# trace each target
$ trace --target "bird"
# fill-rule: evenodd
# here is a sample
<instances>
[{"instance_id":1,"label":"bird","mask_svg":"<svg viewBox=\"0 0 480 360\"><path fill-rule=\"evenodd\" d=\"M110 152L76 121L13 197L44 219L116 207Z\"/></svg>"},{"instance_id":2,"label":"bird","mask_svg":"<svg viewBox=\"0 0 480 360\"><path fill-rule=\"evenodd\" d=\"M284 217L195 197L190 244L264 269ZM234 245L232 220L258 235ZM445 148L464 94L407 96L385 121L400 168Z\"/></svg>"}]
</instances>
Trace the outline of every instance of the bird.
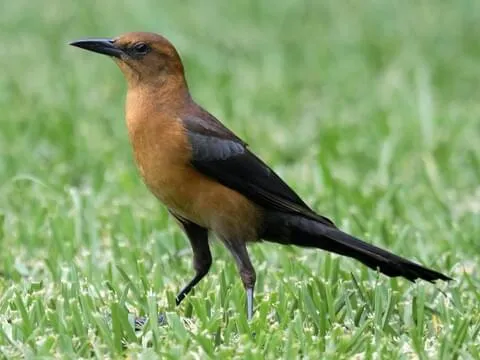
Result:
<instances>
[{"instance_id":1,"label":"bird","mask_svg":"<svg viewBox=\"0 0 480 360\"><path fill-rule=\"evenodd\" d=\"M247 244L262 241L324 250L355 259L372 269L391 277L402 277L412 281L422 279L431 282L452 278L359 239L339 229L332 220L315 212L300 196L251 150L247 143L220 122L217 118L195 102L190 93L182 60L174 45L162 35L144 32L131 32L112 38L88 38L71 42L72 46L108 56L117 64L126 79L127 87L125 106L126 125L136 164L146 186L167 209L183 230L192 247L194 276L176 295L177 306L208 273L212 263L208 234L214 233L232 255L246 292L247 319L253 318L256 274L247 249Z\"/></svg>"}]
</instances>

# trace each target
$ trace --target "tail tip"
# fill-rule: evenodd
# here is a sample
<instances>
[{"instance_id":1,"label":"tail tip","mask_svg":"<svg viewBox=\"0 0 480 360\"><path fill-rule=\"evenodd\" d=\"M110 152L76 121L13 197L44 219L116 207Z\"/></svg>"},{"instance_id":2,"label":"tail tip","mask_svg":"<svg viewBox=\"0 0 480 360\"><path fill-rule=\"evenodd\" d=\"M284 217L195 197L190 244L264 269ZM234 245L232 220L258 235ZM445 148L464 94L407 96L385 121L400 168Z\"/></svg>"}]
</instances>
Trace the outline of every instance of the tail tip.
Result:
<instances>
[{"instance_id":1,"label":"tail tip","mask_svg":"<svg viewBox=\"0 0 480 360\"><path fill-rule=\"evenodd\" d=\"M418 279L420 279L428 281L432 283L436 283L438 281L447 281L445 282L453 281L454 279L448 276L438 272L434 271L431 272L433 273L425 274L421 274L424 276L417 276L415 280Z\"/></svg>"}]
</instances>

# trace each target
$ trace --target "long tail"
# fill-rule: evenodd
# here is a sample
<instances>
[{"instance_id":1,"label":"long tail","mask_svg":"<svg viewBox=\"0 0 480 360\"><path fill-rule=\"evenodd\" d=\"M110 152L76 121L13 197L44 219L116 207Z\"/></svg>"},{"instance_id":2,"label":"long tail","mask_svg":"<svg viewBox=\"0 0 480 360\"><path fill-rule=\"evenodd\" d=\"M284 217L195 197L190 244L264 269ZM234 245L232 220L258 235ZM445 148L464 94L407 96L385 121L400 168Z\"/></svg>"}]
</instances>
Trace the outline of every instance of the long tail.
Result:
<instances>
[{"instance_id":1,"label":"long tail","mask_svg":"<svg viewBox=\"0 0 480 360\"><path fill-rule=\"evenodd\" d=\"M452 280L451 278L441 273L427 268L375 246L360 240L332 226L329 226L316 221L296 216L276 213L267 228L265 240L285 244L290 244L305 247L312 247L325 250L356 259L373 269L377 269L384 274L391 277L401 276L411 281L418 279L422 279L431 282L438 279L445 280Z\"/></svg>"}]
</instances>

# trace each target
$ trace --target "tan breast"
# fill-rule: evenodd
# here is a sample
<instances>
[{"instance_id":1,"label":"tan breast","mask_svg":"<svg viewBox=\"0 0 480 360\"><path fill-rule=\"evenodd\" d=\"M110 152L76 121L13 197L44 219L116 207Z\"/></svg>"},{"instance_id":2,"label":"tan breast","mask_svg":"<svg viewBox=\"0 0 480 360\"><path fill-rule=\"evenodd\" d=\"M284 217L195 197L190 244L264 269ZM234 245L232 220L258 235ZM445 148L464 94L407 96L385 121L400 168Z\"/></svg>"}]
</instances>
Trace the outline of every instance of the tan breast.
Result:
<instances>
[{"instance_id":1,"label":"tan breast","mask_svg":"<svg viewBox=\"0 0 480 360\"><path fill-rule=\"evenodd\" d=\"M144 181L153 194L172 211L193 222L214 231L220 236L226 238L240 238L246 241L252 241L257 240L257 233L261 223L261 209L239 193L226 187L199 173L190 165L191 151L186 132L180 119L171 114L161 113L147 103L142 106L128 107L129 102L133 101L132 94L127 97L127 110L126 115L128 131L133 148L136 162ZM134 103L141 105L137 98Z\"/></svg>"}]
</instances>

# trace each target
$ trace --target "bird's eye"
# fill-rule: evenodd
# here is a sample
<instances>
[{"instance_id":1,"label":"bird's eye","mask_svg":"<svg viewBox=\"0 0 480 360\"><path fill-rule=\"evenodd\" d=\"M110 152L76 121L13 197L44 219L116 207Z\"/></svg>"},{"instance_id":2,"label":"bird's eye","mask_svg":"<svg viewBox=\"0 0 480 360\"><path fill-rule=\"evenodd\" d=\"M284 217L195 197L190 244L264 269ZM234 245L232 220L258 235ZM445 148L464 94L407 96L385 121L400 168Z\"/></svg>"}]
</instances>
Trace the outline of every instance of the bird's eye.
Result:
<instances>
[{"instance_id":1,"label":"bird's eye","mask_svg":"<svg viewBox=\"0 0 480 360\"><path fill-rule=\"evenodd\" d=\"M136 43L133 47L134 52L137 54L142 55L147 53L150 49L150 48L147 44L143 43Z\"/></svg>"}]
</instances>

